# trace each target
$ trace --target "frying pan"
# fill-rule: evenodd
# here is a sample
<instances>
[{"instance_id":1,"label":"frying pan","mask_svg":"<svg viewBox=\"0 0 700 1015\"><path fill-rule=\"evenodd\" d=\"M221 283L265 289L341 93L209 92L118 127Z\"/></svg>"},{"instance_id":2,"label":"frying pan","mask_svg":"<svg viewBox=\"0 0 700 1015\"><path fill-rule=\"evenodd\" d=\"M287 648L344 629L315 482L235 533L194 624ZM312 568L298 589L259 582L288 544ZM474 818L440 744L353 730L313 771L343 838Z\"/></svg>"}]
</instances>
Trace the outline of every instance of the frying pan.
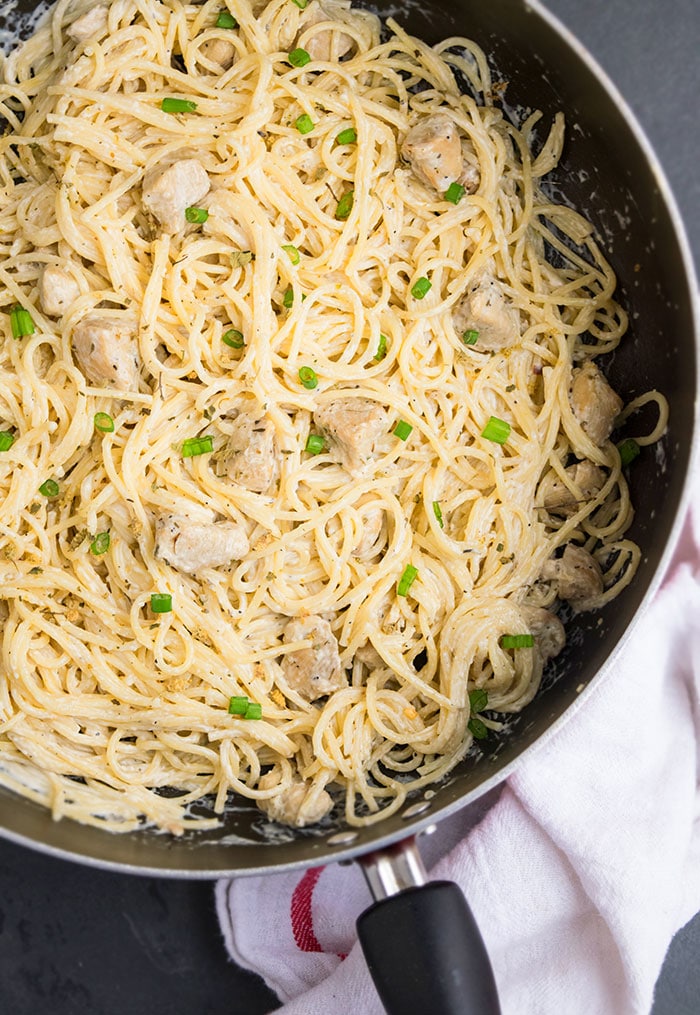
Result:
<instances>
[{"instance_id":1,"label":"frying pan","mask_svg":"<svg viewBox=\"0 0 700 1015\"><path fill-rule=\"evenodd\" d=\"M361 918L360 930L368 961L389 1012L497 1012L494 984L477 930L457 889L447 884L416 888L424 876L412 837L472 801L504 779L526 750L585 703L589 686L602 680L626 639L645 600L654 591L679 531L693 451L697 381L697 317L693 269L679 218L660 167L624 102L584 50L535 0L528 4L515 0L419 0L396 4L378 0L373 9L396 16L408 30L432 43L455 34L472 36L489 53L497 78L508 79L507 106L515 115L535 107L544 111L544 130L556 111L564 109L570 129L562 162L548 184L554 196L575 206L593 221L620 280L622 301L631 315L631 332L606 367L613 386L628 399L653 386L664 392L672 405L669 431L657 450L648 449L635 464L630 481L637 516L631 533L644 552L634 583L600 613L573 618L568 625L568 643L534 702L509 724L507 735L480 746L433 792L408 800L402 811L383 822L357 831L330 820L319 829L271 832L258 810L243 802L230 810L220 830L172 838L141 831L121 837L66 821L54 823L47 811L0 789L0 835L63 858L135 874L198 878L273 872L360 857L376 898L385 897ZM31 0L5 5L10 22L36 6Z\"/></svg>"}]
</instances>

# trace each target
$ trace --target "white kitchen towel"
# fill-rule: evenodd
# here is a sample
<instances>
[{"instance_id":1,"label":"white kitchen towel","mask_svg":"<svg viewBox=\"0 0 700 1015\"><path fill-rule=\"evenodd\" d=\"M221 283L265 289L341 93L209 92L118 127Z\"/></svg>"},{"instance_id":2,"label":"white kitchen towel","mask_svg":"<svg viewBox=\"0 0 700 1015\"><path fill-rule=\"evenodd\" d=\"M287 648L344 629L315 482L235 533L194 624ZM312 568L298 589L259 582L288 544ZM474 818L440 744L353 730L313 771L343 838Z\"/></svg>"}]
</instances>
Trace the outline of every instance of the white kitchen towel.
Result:
<instances>
[{"instance_id":1,"label":"white kitchen towel","mask_svg":"<svg viewBox=\"0 0 700 1015\"><path fill-rule=\"evenodd\" d=\"M648 1015L657 977L672 934L700 909L700 487L668 576L605 680L563 726L552 732L522 762L487 815L436 863L430 876L455 880L462 887L480 927L492 961L504 1015ZM259 973L284 1003L283 1015L379 1015L383 1012L356 941L355 918L372 901L357 867L331 865L299 873L222 881L217 886L218 913L228 951L238 965ZM440 843L443 826L431 837Z\"/></svg>"}]
</instances>

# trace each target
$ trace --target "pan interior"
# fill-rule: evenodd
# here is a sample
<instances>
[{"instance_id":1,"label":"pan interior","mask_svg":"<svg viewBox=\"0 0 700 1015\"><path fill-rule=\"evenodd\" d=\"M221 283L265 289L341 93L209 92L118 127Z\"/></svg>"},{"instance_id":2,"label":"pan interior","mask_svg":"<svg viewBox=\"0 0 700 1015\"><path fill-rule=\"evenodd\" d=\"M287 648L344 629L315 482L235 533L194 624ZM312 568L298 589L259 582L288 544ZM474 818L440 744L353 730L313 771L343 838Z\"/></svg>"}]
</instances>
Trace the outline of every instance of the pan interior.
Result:
<instances>
[{"instance_id":1,"label":"pan interior","mask_svg":"<svg viewBox=\"0 0 700 1015\"><path fill-rule=\"evenodd\" d=\"M653 387L663 391L672 406L669 431L654 453L643 456L631 475L631 493L637 514L631 533L644 552L635 582L602 612L571 619L567 646L534 702L509 722L507 733L474 750L444 783L407 802L404 812L358 832L331 820L312 830L271 829L257 809L243 801L228 812L221 829L175 838L150 832L115 835L68 821L55 823L45 809L0 790L0 834L75 859L137 872L199 877L319 863L330 857L357 853L406 834L410 827L430 821L480 795L502 777L507 767L573 705L581 691L595 678L627 630L654 578L676 523L690 457L697 382L692 280L660 177L621 108L586 62L537 11L515 0L465 1L380 2L369 5L380 14L393 16L412 33L432 43L454 35L470 36L488 53L495 79L507 82L504 107L516 118L533 109L543 110L543 137L556 111L564 110L569 128L562 162L546 184L555 198L572 205L592 220L620 281L622 301L631 316L630 332L607 366L611 383L627 400ZM5 33L19 23L23 35L31 28L32 0L0 4L0 32Z\"/></svg>"}]
</instances>

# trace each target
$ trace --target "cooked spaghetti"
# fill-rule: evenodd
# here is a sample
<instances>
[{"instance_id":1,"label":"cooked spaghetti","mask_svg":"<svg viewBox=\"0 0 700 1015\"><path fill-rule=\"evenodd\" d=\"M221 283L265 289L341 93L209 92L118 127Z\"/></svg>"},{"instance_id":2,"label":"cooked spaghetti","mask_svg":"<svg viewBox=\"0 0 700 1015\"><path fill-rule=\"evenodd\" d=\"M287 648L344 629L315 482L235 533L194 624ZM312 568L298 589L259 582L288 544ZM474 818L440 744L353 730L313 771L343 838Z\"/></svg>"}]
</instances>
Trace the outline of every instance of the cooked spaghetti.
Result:
<instances>
[{"instance_id":1,"label":"cooked spaghetti","mask_svg":"<svg viewBox=\"0 0 700 1015\"><path fill-rule=\"evenodd\" d=\"M613 430L629 414L594 362L619 344L628 323L614 296L616 280L584 218L546 199L538 183L559 161L565 134L560 113L535 154L535 113L517 128L501 112L484 53L468 39L449 39L434 48L339 0L215 0L192 6L176 0L117 0L107 7L60 0L38 31L3 62L0 257L0 781L61 815L122 832L146 824L175 833L219 822L191 805L208 798L219 816L233 793L255 800L270 818L301 826L318 822L335 804L352 826L377 820L401 807L408 793L441 778L483 737L534 697L545 665L565 644L556 603L596 610L633 578L640 551L625 535L633 516L624 472L628 459L663 433L667 419L663 397L654 433L616 445Z\"/></svg>"}]
</instances>

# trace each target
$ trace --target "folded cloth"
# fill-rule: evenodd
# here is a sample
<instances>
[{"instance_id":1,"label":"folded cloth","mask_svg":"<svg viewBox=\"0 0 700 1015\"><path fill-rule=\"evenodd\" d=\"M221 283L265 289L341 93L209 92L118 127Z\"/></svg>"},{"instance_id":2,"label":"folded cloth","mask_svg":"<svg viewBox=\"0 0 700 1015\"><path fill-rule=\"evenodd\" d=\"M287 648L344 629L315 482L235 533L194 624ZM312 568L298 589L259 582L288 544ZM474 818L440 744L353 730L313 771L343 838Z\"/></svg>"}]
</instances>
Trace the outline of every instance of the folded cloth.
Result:
<instances>
[{"instance_id":1,"label":"folded cloth","mask_svg":"<svg viewBox=\"0 0 700 1015\"><path fill-rule=\"evenodd\" d=\"M648 1015L655 985L671 936L700 908L700 484L696 484L694 517L688 519L666 580L607 676L567 722L553 730L525 757L486 816L434 865L431 877L455 880L463 889L481 929L491 957L504 1015ZM297 873L223 881L217 884L217 907L227 949L237 964L260 974L284 1003L283 1015L379 1015L383 1012L356 940L355 919L372 902L358 867L331 865ZM441 841L444 825L431 839Z\"/></svg>"}]
</instances>

